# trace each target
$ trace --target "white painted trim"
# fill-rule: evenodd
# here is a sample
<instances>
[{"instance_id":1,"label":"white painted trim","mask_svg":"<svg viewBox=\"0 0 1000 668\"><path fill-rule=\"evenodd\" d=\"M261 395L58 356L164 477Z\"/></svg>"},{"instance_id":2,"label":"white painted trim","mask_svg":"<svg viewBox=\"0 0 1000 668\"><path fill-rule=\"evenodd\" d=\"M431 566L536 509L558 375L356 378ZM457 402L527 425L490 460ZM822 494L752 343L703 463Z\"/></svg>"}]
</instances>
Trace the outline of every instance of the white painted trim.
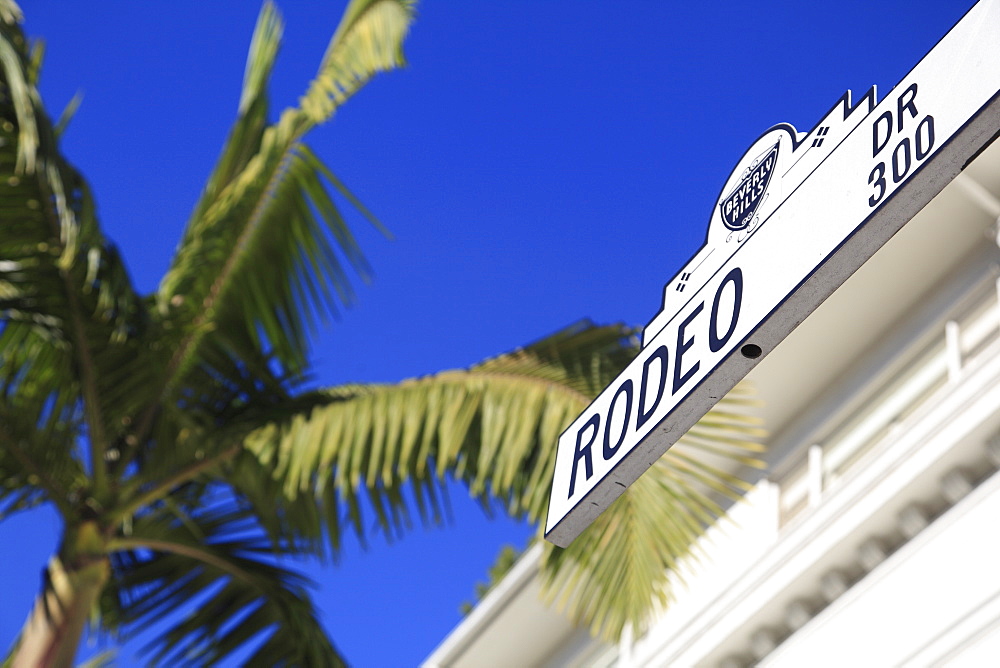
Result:
<instances>
[{"instance_id":1,"label":"white painted trim","mask_svg":"<svg viewBox=\"0 0 1000 668\"><path fill-rule=\"evenodd\" d=\"M994 417L1000 404L1000 341L996 343L973 369L968 369L962 383L944 389L928 402L928 410L904 421L898 434L847 476L831 487L823 504L782 536L781 540L759 561L735 578L733 585L680 628L671 628L671 636L655 647L647 645L636 652L636 663L643 665L700 665L722 642L748 625L754 625L765 605L781 599L782 592L839 549L862 540L871 519L871 508L881 508L904 499L907 486L930 469L975 429Z\"/></svg>"},{"instance_id":2,"label":"white painted trim","mask_svg":"<svg viewBox=\"0 0 1000 668\"><path fill-rule=\"evenodd\" d=\"M514 598L520 595L530 582L537 576L543 547L539 544L534 544L526 551L509 572L476 606L473 610L434 650L421 665L425 668L442 668L456 661L479 634L483 633Z\"/></svg>"}]
</instances>

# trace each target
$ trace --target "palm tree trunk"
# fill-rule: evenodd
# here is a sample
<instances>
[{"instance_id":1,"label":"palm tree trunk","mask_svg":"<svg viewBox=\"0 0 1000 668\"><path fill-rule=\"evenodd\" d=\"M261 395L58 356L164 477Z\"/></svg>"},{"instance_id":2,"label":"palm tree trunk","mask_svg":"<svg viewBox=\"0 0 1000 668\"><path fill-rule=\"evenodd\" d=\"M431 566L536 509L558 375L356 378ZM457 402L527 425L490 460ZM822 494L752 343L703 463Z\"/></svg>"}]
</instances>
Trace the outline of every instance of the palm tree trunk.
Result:
<instances>
[{"instance_id":1,"label":"palm tree trunk","mask_svg":"<svg viewBox=\"0 0 1000 668\"><path fill-rule=\"evenodd\" d=\"M36 598L34 607L23 628L12 658L12 668L42 668L72 666L85 623L110 575L110 563L102 551L94 551L94 542L100 538L93 522L87 522L75 533L73 541L64 541L60 556L54 556L50 559L42 592Z\"/></svg>"}]
</instances>

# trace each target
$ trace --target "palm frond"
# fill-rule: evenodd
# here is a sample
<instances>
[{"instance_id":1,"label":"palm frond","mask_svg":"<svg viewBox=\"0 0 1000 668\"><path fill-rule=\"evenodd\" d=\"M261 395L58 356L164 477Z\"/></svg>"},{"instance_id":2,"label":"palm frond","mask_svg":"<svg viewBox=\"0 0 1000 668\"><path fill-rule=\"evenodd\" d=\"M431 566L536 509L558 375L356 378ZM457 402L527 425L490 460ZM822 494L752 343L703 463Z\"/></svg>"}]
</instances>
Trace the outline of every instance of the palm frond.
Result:
<instances>
[{"instance_id":1,"label":"palm frond","mask_svg":"<svg viewBox=\"0 0 1000 668\"><path fill-rule=\"evenodd\" d=\"M63 421L57 418L49 419L50 429L38 430L30 422L0 406L0 521L20 511L27 510L50 501L67 517L71 512L70 498L86 486L87 476L80 463L66 453L64 445L72 429L72 420Z\"/></svg>"},{"instance_id":2,"label":"palm frond","mask_svg":"<svg viewBox=\"0 0 1000 668\"><path fill-rule=\"evenodd\" d=\"M20 26L6 10L0 23L0 205L5 231L0 243L0 399L9 414L18 416L22 427L31 423L41 431L51 430L53 424L79 424L64 418L82 404L95 457L92 466L98 479L103 475L103 456L121 430L120 418L141 398L150 375L143 362L139 340L145 313L115 248L103 238L96 219L93 200L85 181L59 152L55 133L35 87L40 50L29 51Z\"/></svg>"},{"instance_id":3,"label":"palm frond","mask_svg":"<svg viewBox=\"0 0 1000 668\"><path fill-rule=\"evenodd\" d=\"M361 534L365 530L357 513L361 495L372 494L376 508L385 508L385 529L402 528L391 512L403 502L402 487L413 480L427 492L426 482L440 480L449 472L468 483L473 496L501 498L511 514L525 514L535 523L543 518L556 439L564 426L591 400L586 390L613 378L614 361L623 362L632 356L628 330L620 326L595 327L580 325L523 349L485 361L467 370L449 371L392 385L347 386L326 391L310 409L263 427L248 437L245 446L280 485L284 498L295 499L302 495L326 502L331 487L337 491L322 514L335 519L341 516L340 504L347 504L349 521Z\"/></svg>"},{"instance_id":4,"label":"palm frond","mask_svg":"<svg viewBox=\"0 0 1000 668\"><path fill-rule=\"evenodd\" d=\"M764 435L759 420L744 410L754 394L748 384L740 384L671 448L565 550L546 543L542 561L544 596L575 623L587 626L593 635L615 642L628 624L637 634L644 631L657 607L669 603L668 577L683 559L697 557L696 541L704 532L747 487L739 474L764 464L753 455L763 449L757 440Z\"/></svg>"},{"instance_id":5,"label":"palm frond","mask_svg":"<svg viewBox=\"0 0 1000 668\"><path fill-rule=\"evenodd\" d=\"M274 4L269 1L262 6L249 48L237 116L216 166L206 185L204 192L192 218L196 221L204 214L204 210L214 202L221 190L245 169L252 158L259 151L263 132L267 124L268 105L267 86L279 49L283 32L283 23L280 14Z\"/></svg>"},{"instance_id":6,"label":"palm frond","mask_svg":"<svg viewBox=\"0 0 1000 668\"><path fill-rule=\"evenodd\" d=\"M400 529L397 517L405 517L404 487L409 484L425 489L451 474L466 482L473 497L500 499L510 513L541 523L549 497L556 443L561 432L634 356L637 349L628 329L621 326L596 327L584 322L542 341L463 370L449 371L392 385L343 387L328 391L326 401L251 434L245 444L274 482L270 492L288 508L304 499L316 501L335 532L343 515L358 533L366 530L358 510L360 496L370 493L379 512L378 524L389 530ZM743 409L750 390L741 385L700 422L566 551L549 551L545 564L551 598L560 598L572 618L609 637L617 637L627 622L642 629L654 601L666 598L667 573L691 550L695 540L722 510L720 502L741 490L739 467L757 465L759 423ZM309 525L314 532L321 522L312 514Z\"/></svg>"},{"instance_id":7,"label":"palm frond","mask_svg":"<svg viewBox=\"0 0 1000 668\"><path fill-rule=\"evenodd\" d=\"M0 26L0 66L4 79L4 105L14 112L13 122L9 121L12 129L15 125L17 129L16 143L17 151L15 171L19 173L35 172L35 159L39 142L39 137L35 114L37 95L30 84L32 67L25 39L19 25L21 18L19 12L15 14L4 12Z\"/></svg>"},{"instance_id":8,"label":"palm frond","mask_svg":"<svg viewBox=\"0 0 1000 668\"><path fill-rule=\"evenodd\" d=\"M353 299L350 271L367 279L369 270L348 224L330 194L330 187L344 194L345 187L300 139L318 120L314 113L297 108L285 110L276 123L267 124L266 84L281 37L281 20L272 4L265 3L251 45L238 117L221 157L157 294L157 308L173 333L172 355L163 392L168 395L200 361L199 350L206 336L223 329L240 328L262 350L272 352L284 368L296 373L305 366L308 338L317 321ZM398 54L411 14L408 4L383 2L352 2L346 10L345 22L333 40L311 90L331 85L343 91L349 78L354 91L375 73L399 61L383 56L386 49ZM309 92L303 99L311 110L327 93ZM382 4L407 7L402 14ZM347 193L348 201L357 205L357 200ZM372 221L370 213L362 207L361 212Z\"/></svg>"},{"instance_id":9,"label":"palm frond","mask_svg":"<svg viewBox=\"0 0 1000 668\"><path fill-rule=\"evenodd\" d=\"M169 619L167 628L144 648L154 664L205 665L217 663L239 650L248 653L247 665L345 665L322 629L308 594L311 583L301 575L282 566L252 515L221 490L199 488L137 517L126 535L111 542L116 598L106 597L102 604L105 624L127 637ZM177 609L186 611L177 617Z\"/></svg>"},{"instance_id":10,"label":"palm frond","mask_svg":"<svg viewBox=\"0 0 1000 668\"><path fill-rule=\"evenodd\" d=\"M413 18L415 4L414 0L352 0L326 52L317 75L300 101L300 108L310 123L318 123L328 120L343 103L377 73L402 66L405 62L401 47Z\"/></svg>"}]
</instances>

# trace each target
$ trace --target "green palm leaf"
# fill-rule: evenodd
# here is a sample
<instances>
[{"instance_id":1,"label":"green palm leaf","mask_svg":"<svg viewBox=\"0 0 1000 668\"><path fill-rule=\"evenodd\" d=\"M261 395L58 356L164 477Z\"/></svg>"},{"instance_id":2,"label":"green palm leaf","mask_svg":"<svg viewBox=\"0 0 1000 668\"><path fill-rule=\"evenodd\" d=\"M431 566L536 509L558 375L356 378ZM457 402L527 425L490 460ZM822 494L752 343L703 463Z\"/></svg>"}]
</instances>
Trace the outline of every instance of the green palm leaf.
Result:
<instances>
[{"instance_id":1,"label":"green palm leaf","mask_svg":"<svg viewBox=\"0 0 1000 668\"><path fill-rule=\"evenodd\" d=\"M348 224L329 194L329 186L346 193L344 186L301 140L304 133L333 114L336 108L377 72L402 64L401 43L412 15L412 4L395 0L356 0L350 3L314 80L296 108L284 110L276 123L268 124L265 89L281 36L281 22L272 4L265 3L252 41L237 122L157 295L158 311L166 317L175 337L165 390L174 389L197 362L202 339L212 331L236 327L244 329L262 348L272 349L281 363L295 372L305 367L308 334L317 317L336 309L336 302L349 303L353 295L346 266L367 278L368 268ZM264 278L259 266L274 267Z\"/></svg>"},{"instance_id":2,"label":"green palm leaf","mask_svg":"<svg viewBox=\"0 0 1000 668\"><path fill-rule=\"evenodd\" d=\"M322 629L307 593L312 583L276 562L271 544L264 539L252 515L223 490L198 488L198 493L186 492L187 499L176 499L136 518L127 534L111 542L117 599L104 601L106 621L128 637L170 617L169 628L144 647L154 664L205 665L220 662L237 650L251 648L248 665L345 665ZM188 610L178 618L177 609Z\"/></svg>"},{"instance_id":3,"label":"green palm leaf","mask_svg":"<svg viewBox=\"0 0 1000 668\"><path fill-rule=\"evenodd\" d=\"M565 550L546 543L542 559L545 598L567 612L572 622L590 627L591 633L610 641L618 640L627 624L639 634L646 628L656 605L665 606L671 599L667 576L683 558L696 556L696 541L724 510L723 500L734 500L749 488L740 474L764 464L754 456L764 448L755 441L763 434L759 421L740 408L753 406L752 391L745 383L738 386L671 448Z\"/></svg>"},{"instance_id":4,"label":"green palm leaf","mask_svg":"<svg viewBox=\"0 0 1000 668\"><path fill-rule=\"evenodd\" d=\"M338 107L363 86L375 73L402 66L405 62L401 48L414 12L415 2L411 0L359 0L350 4L327 50L318 73L300 102L300 108L309 123L319 123L329 119Z\"/></svg>"},{"instance_id":5,"label":"green palm leaf","mask_svg":"<svg viewBox=\"0 0 1000 668\"><path fill-rule=\"evenodd\" d=\"M393 385L343 387L326 392L326 400L260 429L247 438L246 447L272 476L272 492L287 507L307 499L318 504L336 541L344 506L348 523L360 534L365 530L359 500L368 495L376 508L378 524L391 531L403 528L399 518L406 518L403 488L408 484L427 491L451 474L464 481L477 499L501 499L508 512L541 524L548 501L558 435L635 354L635 346L626 327L580 324L547 339L464 370L450 371ZM745 489L736 473L742 467L760 465L752 455L760 450L758 422L741 408L748 402L749 389L741 386L719 404L626 493L568 551L548 550L545 562L550 597L568 605L571 617L608 637L618 637L627 622L642 629L654 600L666 600L667 575L705 529L722 511L719 501ZM314 514L298 530L314 541L322 521Z\"/></svg>"},{"instance_id":6,"label":"green palm leaf","mask_svg":"<svg viewBox=\"0 0 1000 668\"><path fill-rule=\"evenodd\" d=\"M0 22L0 203L5 230L0 241L0 407L10 419L11 431L20 433L16 446L39 467L35 451L48 449L57 429L61 439L76 431L85 417L93 454L91 465L100 492L103 488L104 456L122 430L121 418L142 401L149 378L148 365L141 364L145 315L119 255L100 233L90 192L82 177L59 153L55 133L34 85L38 72L38 56L30 51L17 20L19 15L7 7ZM13 458L8 456L0 462L5 468ZM56 448L65 459L72 453Z\"/></svg>"}]
</instances>

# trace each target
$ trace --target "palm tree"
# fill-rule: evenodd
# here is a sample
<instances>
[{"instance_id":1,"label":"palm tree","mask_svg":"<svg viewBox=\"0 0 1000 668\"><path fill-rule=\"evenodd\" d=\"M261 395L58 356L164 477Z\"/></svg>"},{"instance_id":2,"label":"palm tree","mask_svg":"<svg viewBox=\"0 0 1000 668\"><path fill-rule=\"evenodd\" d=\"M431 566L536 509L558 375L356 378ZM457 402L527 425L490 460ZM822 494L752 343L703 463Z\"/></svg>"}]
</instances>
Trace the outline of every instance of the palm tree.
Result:
<instances>
[{"instance_id":1,"label":"palm tree","mask_svg":"<svg viewBox=\"0 0 1000 668\"><path fill-rule=\"evenodd\" d=\"M321 628L302 576L282 565L280 555L336 555L345 530L366 534L361 501L366 498L384 529L400 529L413 509L431 523L440 519L442 482L450 475L466 483L474 498L501 500L509 512L540 524L547 501L557 435L637 352L630 328L580 323L541 341L470 367L391 385L357 385L305 390L310 336L319 319L351 296L349 273L367 274L364 259L330 192L337 193L378 224L304 142L307 132L326 120L376 73L398 66L413 11L412 0L352 0L300 104L270 119L266 90L282 32L281 16L270 2L264 4L252 39L236 121L159 289L147 296L135 292L116 247L102 235L86 182L58 150L64 120L50 121L36 89L41 54L23 36L20 11L12 0L0 0L0 520L44 503L55 506L63 523L61 541L47 566L45 583L8 659L15 666L71 664L86 621L123 638L167 617L171 627L148 647L153 661L205 665L242 648L258 664L339 665L344 661ZM552 596L565 596L572 617L613 638L628 624L641 628L655 602L666 599L666 574L719 511L718 499L740 487L731 465L752 463L754 423L742 410L746 395L739 390L708 416L568 550L549 549L544 562ZM197 609L170 616L177 607L194 599Z\"/></svg>"}]
</instances>

